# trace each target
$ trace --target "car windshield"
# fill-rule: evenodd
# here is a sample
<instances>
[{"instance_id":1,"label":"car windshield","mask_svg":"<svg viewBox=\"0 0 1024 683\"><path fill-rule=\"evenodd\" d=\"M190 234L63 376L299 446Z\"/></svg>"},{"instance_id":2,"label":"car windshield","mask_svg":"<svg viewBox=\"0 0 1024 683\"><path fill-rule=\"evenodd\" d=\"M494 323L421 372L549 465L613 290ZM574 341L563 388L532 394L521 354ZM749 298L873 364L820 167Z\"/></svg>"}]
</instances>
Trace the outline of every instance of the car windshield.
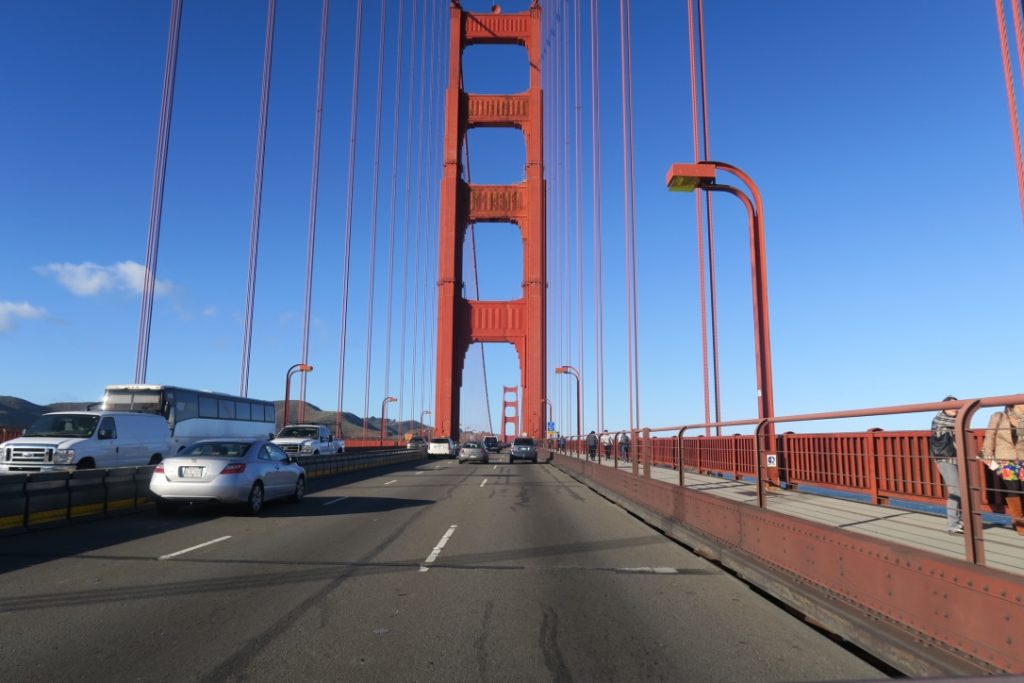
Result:
<instances>
[{"instance_id":1,"label":"car windshield","mask_svg":"<svg viewBox=\"0 0 1024 683\"><path fill-rule=\"evenodd\" d=\"M467 442L462 445L463 448L474 449L478 449L481 447L479 443L478 442L474 442L470 441L472 442Z\"/></svg>"},{"instance_id":2,"label":"car windshield","mask_svg":"<svg viewBox=\"0 0 1024 683\"><path fill-rule=\"evenodd\" d=\"M312 437L313 438L317 437L319 432L316 427L285 427L278 435L279 438L297 437L308 438Z\"/></svg>"},{"instance_id":3,"label":"car windshield","mask_svg":"<svg viewBox=\"0 0 1024 683\"><path fill-rule=\"evenodd\" d=\"M52 437L75 438L86 438L93 434L100 419L100 415L54 414L40 416L25 432L23 436L32 437Z\"/></svg>"},{"instance_id":4,"label":"car windshield","mask_svg":"<svg viewBox=\"0 0 1024 683\"><path fill-rule=\"evenodd\" d=\"M182 452L181 456L224 458L242 458L252 444L248 442L222 441L216 442L199 442L192 445Z\"/></svg>"},{"instance_id":5,"label":"car windshield","mask_svg":"<svg viewBox=\"0 0 1024 683\"><path fill-rule=\"evenodd\" d=\"M513 445L516 446L534 446L534 442L532 438L515 438Z\"/></svg>"},{"instance_id":6,"label":"car windshield","mask_svg":"<svg viewBox=\"0 0 1024 683\"><path fill-rule=\"evenodd\" d=\"M494 437L487 437L484 439L484 443L490 444L495 443L497 443L497 439Z\"/></svg>"},{"instance_id":7,"label":"car windshield","mask_svg":"<svg viewBox=\"0 0 1024 683\"><path fill-rule=\"evenodd\" d=\"M444 438L433 438L435 439L431 439L431 443L436 444L448 444L448 439Z\"/></svg>"}]
</instances>

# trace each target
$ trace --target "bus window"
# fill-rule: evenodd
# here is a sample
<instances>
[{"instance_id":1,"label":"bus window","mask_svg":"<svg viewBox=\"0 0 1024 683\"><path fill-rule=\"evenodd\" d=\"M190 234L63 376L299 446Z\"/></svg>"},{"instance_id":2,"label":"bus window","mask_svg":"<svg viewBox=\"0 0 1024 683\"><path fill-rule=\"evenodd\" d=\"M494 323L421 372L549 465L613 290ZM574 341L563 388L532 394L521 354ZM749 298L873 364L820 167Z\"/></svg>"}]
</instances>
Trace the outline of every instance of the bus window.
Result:
<instances>
[{"instance_id":1,"label":"bus window","mask_svg":"<svg viewBox=\"0 0 1024 683\"><path fill-rule=\"evenodd\" d=\"M219 418L224 419L235 419L235 405L234 401L226 400L222 399L218 401L219 405Z\"/></svg>"},{"instance_id":2,"label":"bus window","mask_svg":"<svg viewBox=\"0 0 1024 683\"><path fill-rule=\"evenodd\" d=\"M203 418L217 418L218 413L217 408L217 399L200 396L198 400L199 406L199 416Z\"/></svg>"},{"instance_id":3,"label":"bus window","mask_svg":"<svg viewBox=\"0 0 1024 683\"><path fill-rule=\"evenodd\" d=\"M274 404L265 404L265 417L264 421L273 423L276 422L276 412Z\"/></svg>"},{"instance_id":4,"label":"bus window","mask_svg":"<svg viewBox=\"0 0 1024 683\"><path fill-rule=\"evenodd\" d=\"M237 401L235 405L235 418L241 420L251 420L250 404L247 402Z\"/></svg>"},{"instance_id":5,"label":"bus window","mask_svg":"<svg viewBox=\"0 0 1024 683\"><path fill-rule=\"evenodd\" d=\"M178 422L189 419L197 418L199 415L199 407L197 397L194 392L183 390L177 390L175 397L175 421Z\"/></svg>"}]
</instances>

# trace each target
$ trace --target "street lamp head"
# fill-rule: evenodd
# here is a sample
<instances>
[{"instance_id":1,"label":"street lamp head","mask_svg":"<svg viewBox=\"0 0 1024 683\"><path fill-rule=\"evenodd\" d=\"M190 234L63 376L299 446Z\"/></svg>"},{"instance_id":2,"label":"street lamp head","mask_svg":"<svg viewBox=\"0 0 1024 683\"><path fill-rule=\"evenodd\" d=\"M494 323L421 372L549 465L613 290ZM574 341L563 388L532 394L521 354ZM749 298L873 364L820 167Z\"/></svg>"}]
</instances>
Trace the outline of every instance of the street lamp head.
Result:
<instances>
[{"instance_id":1,"label":"street lamp head","mask_svg":"<svg viewBox=\"0 0 1024 683\"><path fill-rule=\"evenodd\" d=\"M384 399L385 403L396 402L397 402L397 399L394 397L387 397Z\"/></svg>"},{"instance_id":2,"label":"street lamp head","mask_svg":"<svg viewBox=\"0 0 1024 683\"><path fill-rule=\"evenodd\" d=\"M568 367L566 366L560 366L555 368L555 373L558 374L564 374L568 373Z\"/></svg>"},{"instance_id":3,"label":"street lamp head","mask_svg":"<svg viewBox=\"0 0 1024 683\"><path fill-rule=\"evenodd\" d=\"M691 192L698 188L715 182L716 172L714 165L708 163L678 164L671 165L666 177L666 187L673 192Z\"/></svg>"},{"instance_id":4,"label":"street lamp head","mask_svg":"<svg viewBox=\"0 0 1024 683\"><path fill-rule=\"evenodd\" d=\"M298 367L298 371L301 372L309 372L313 370L313 366L308 364L300 364Z\"/></svg>"}]
</instances>

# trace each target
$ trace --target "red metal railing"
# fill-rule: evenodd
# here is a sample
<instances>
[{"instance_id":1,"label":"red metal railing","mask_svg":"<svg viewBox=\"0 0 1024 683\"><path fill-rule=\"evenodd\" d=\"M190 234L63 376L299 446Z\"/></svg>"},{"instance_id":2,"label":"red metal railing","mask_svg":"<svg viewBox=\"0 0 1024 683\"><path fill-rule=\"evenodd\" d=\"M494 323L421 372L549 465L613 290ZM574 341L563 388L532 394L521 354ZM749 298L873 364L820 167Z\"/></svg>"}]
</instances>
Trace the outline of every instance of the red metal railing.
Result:
<instances>
[{"instance_id":1,"label":"red metal railing","mask_svg":"<svg viewBox=\"0 0 1024 683\"><path fill-rule=\"evenodd\" d=\"M0 443L20 436L23 430L14 428L6 427L0 427Z\"/></svg>"}]
</instances>

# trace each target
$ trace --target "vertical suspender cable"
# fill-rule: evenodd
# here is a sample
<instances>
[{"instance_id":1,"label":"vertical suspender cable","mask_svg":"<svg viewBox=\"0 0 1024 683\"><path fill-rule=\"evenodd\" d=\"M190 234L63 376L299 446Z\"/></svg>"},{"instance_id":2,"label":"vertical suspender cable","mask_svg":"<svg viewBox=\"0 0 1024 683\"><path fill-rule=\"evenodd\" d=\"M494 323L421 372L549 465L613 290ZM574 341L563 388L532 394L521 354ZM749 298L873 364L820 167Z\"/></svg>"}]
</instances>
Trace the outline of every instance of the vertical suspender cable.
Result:
<instances>
[{"instance_id":1,"label":"vertical suspender cable","mask_svg":"<svg viewBox=\"0 0 1024 683\"><path fill-rule=\"evenodd\" d=\"M433 210L433 196L439 194L439 180L433 177L432 169L436 169L439 165L436 161L438 142L438 137L435 133L427 141L425 160L426 191L423 204L426 216L423 221L424 241L428 248L424 249L423 287L424 295L424 305L422 309L420 387L420 411L426 410L426 379L429 362L427 355L428 339L430 335L428 331L428 317L436 320L436 316L430 316L429 312L436 309L434 302L437 292L436 277L434 287L430 286L430 274L436 265L439 249L433 248L433 236L438 230L431 230L431 226L437 223L437 212ZM428 131L435 131L435 117L440 118L436 108L439 76L439 45L442 41L436 39L436 29L431 44L428 107ZM432 24L440 12L435 9Z\"/></svg>"},{"instance_id":2,"label":"vertical suspender cable","mask_svg":"<svg viewBox=\"0 0 1024 683\"><path fill-rule=\"evenodd\" d=\"M172 5L166 56L153 185L152 189L145 273L142 296L135 377L135 383L140 384L146 381L153 300L155 292L157 262L170 129L182 7L182 0L173 0Z\"/></svg>"},{"instance_id":3,"label":"vertical suspender cable","mask_svg":"<svg viewBox=\"0 0 1024 683\"><path fill-rule=\"evenodd\" d=\"M577 329L578 344L577 352L578 370L581 376L580 383L585 375L583 321L584 317L583 272L582 180L581 176L582 170L581 118L580 27L582 15L580 0L575 0L574 42L574 69L575 157L574 179L576 194L576 287ZM584 417L582 424L586 425L585 396L581 390L581 399L583 403L579 410Z\"/></svg>"},{"instance_id":4,"label":"vertical suspender cable","mask_svg":"<svg viewBox=\"0 0 1024 683\"><path fill-rule=\"evenodd\" d=\"M413 305L412 310L413 322L411 339L412 347L412 361L410 402L412 409L416 411L417 403L418 345L420 310L420 268L423 261L423 249L421 245L423 208L424 135L420 134L417 143L416 181L417 195L416 238L414 252ZM425 102L425 83L427 79L427 64L432 48L428 48L425 35L423 47L423 58L421 62L420 104L418 129L424 132L424 110L427 106ZM435 28L432 17L429 34L432 42L435 34Z\"/></svg>"},{"instance_id":5,"label":"vertical suspender cable","mask_svg":"<svg viewBox=\"0 0 1024 683\"><path fill-rule=\"evenodd\" d=\"M324 87L328 20L330 0L323 0L322 10L315 115L311 187L307 237L307 252L301 363L308 363L308 349L314 255L317 213L318 182ZM300 373L299 422L304 420L306 392L306 377L308 373ZM288 424L289 416L285 414L282 425ZM341 434L339 426L337 433Z\"/></svg>"},{"instance_id":6,"label":"vertical suspender cable","mask_svg":"<svg viewBox=\"0 0 1024 683\"><path fill-rule=\"evenodd\" d=\"M1022 153L1019 121L1014 92L1014 86L1012 69L1010 61L1003 0L995 0L1005 84L1006 88L1009 108L1011 131L1013 139L1019 198L1021 205L1022 217L1024 217L1024 160L1022 160Z\"/></svg>"},{"instance_id":7,"label":"vertical suspender cable","mask_svg":"<svg viewBox=\"0 0 1024 683\"><path fill-rule=\"evenodd\" d=\"M397 414L401 415L408 408L408 418L410 422L414 419L412 401L408 407L405 403L405 377L406 346L409 259L410 255L409 243L411 202L411 183L413 119L413 82L414 68L417 61L416 42L417 37L416 2L413 2L411 12L411 43L408 75L410 99L407 115L406 140L406 152L404 200L405 204L403 238L402 298L400 319L399 388L399 401ZM422 102L422 76L420 82L420 98L416 101Z\"/></svg>"},{"instance_id":8,"label":"vertical suspender cable","mask_svg":"<svg viewBox=\"0 0 1024 683\"><path fill-rule=\"evenodd\" d=\"M600 180L600 117L599 20L597 0L590 0L591 78L593 179L592 193L594 230L593 235L594 261L595 343L595 366L598 431L605 431L604 400L603 310L602 226L601 221Z\"/></svg>"},{"instance_id":9,"label":"vertical suspender cable","mask_svg":"<svg viewBox=\"0 0 1024 683\"><path fill-rule=\"evenodd\" d=\"M268 0L261 93L261 101L259 117L256 162L251 223L247 294L244 323L240 396L247 397L255 292L255 284L258 256L263 179L272 59L273 40L276 8L276 0Z\"/></svg>"},{"instance_id":10,"label":"vertical suspender cable","mask_svg":"<svg viewBox=\"0 0 1024 683\"><path fill-rule=\"evenodd\" d=\"M639 413L639 400L637 308L635 213L633 179L633 149L631 69L630 0L620 0L620 29L623 129L624 191L626 257L628 348L628 364L630 428L635 429L640 426Z\"/></svg>"},{"instance_id":11,"label":"vertical suspender cable","mask_svg":"<svg viewBox=\"0 0 1024 683\"><path fill-rule=\"evenodd\" d=\"M707 246L708 280L711 311L712 372L715 409L715 422L721 422L721 404L717 306L717 286L712 204L712 196L710 192L704 192L704 197L707 219ZM710 155L705 47L703 21L703 0L697 0L697 30L700 53L699 86L700 100L702 108L703 150L703 159L709 159ZM715 426L716 435L721 435L721 426Z\"/></svg>"},{"instance_id":12,"label":"vertical suspender cable","mask_svg":"<svg viewBox=\"0 0 1024 683\"><path fill-rule=\"evenodd\" d=\"M385 53L386 35L387 3L383 2L380 9L380 28L377 66L376 117L374 139L373 185L371 204L370 237L368 280L368 294L367 335L364 386L363 426L363 439L367 438L369 408L370 376L372 365L372 351L374 300L378 204L383 85L383 72Z\"/></svg>"},{"instance_id":13,"label":"vertical suspender cable","mask_svg":"<svg viewBox=\"0 0 1024 683\"><path fill-rule=\"evenodd\" d=\"M705 261L703 230L703 214L700 196L704 191L698 189L696 205L696 226L700 304L701 343L703 374L704 420L706 424L711 422L707 327L707 303ZM698 81L695 42L696 38L695 16L693 10L693 0L688 0L688 21L692 117L693 152L695 162L701 159L699 136L700 121L698 103ZM705 427L705 434L710 436L710 427Z\"/></svg>"},{"instance_id":14,"label":"vertical suspender cable","mask_svg":"<svg viewBox=\"0 0 1024 683\"><path fill-rule=\"evenodd\" d=\"M385 329L384 397L390 396L390 369L391 363L394 277L397 195L398 152L401 104L402 106L401 72L404 38L403 34L404 0L399 0L398 19L396 37L397 51L395 65L394 122L392 139L391 182L389 221L389 235L387 289L387 317ZM401 432L401 405L397 405L395 414L399 423L399 432Z\"/></svg>"},{"instance_id":15,"label":"vertical suspender cable","mask_svg":"<svg viewBox=\"0 0 1024 683\"><path fill-rule=\"evenodd\" d=\"M570 62L568 22L570 18L569 7L569 0L563 0L562 13L562 90L561 94L562 138L561 150L563 161L562 183L563 257L563 296L564 300L563 315L567 323L564 329L563 350L564 363L573 364L572 351L573 330L572 281L573 265L572 261L571 238L572 225L571 218L571 177L569 148L570 144L569 113L570 109L569 84ZM566 386L567 406L571 403L575 406L576 398L570 388ZM567 424L576 424L574 410L567 415Z\"/></svg>"},{"instance_id":16,"label":"vertical suspender cable","mask_svg":"<svg viewBox=\"0 0 1024 683\"><path fill-rule=\"evenodd\" d=\"M342 272L342 294L340 331L337 402L337 433L341 434L341 419L344 398L347 339L347 326L350 270L352 219L354 196L356 148L358 113L359 70L360 66L362 17L363 11L363 0L357 0L353 64L353 79L348 162L348 179Z\"/></svg>"}]
</instances>

